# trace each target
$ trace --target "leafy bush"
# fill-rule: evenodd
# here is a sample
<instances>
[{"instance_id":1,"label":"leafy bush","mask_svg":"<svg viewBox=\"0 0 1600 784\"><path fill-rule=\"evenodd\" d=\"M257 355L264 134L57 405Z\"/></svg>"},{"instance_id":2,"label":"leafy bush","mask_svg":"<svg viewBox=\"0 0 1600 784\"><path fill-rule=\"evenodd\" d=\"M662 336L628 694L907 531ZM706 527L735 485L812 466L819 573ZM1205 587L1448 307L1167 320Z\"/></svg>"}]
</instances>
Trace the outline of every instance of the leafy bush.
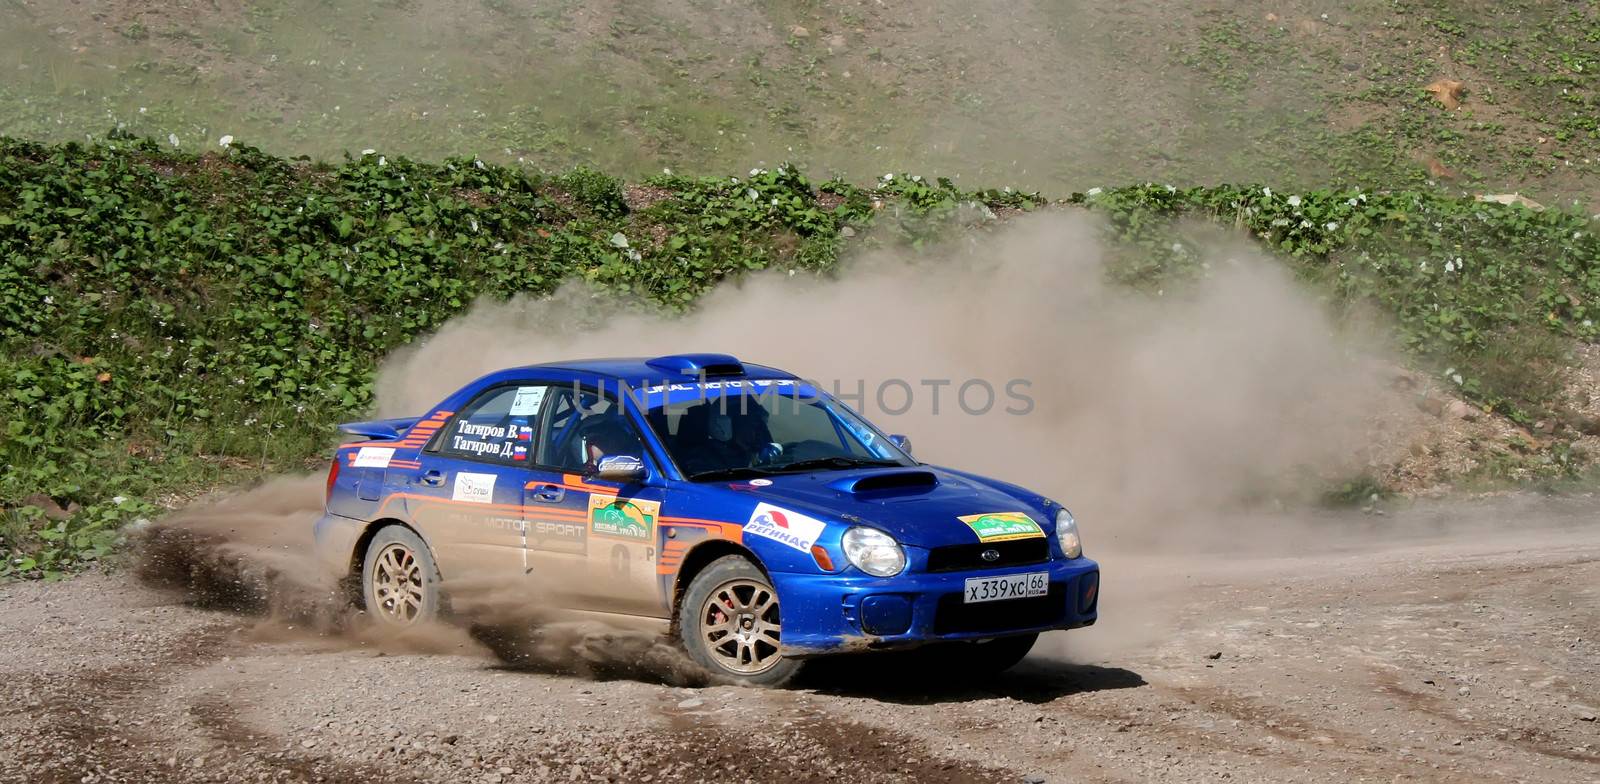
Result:
<instances>
[{"instance_id":1,"label":"leafy bush","mask_svg":"<svg viewBox=\"0 0 1600 784\"><path fill-rule=\"evenodd\" d=\"M330 442L331 426L370 407L375 364L389 351L429 333L479 297L546 292L571 276L680 309L726 277L765 267L830 271L851 242L922 244L1011 212L1047 206L1035 193L959 190L951 182L897 174L863 188L836 180L816 186L792 166L753 170L743 177L655 177L632 190L600 173L581 169L551 178L462 157L432 164L372 153L334 165L281 160L242 144L196 157L144 139L116 137L98 145L44 145L0 138L0 459L0 575L56 574L107 553L119 525L151 513L153 500L267 471L311 467ZM1106 216L1118 280L1141 287L1206 273L1182 242L1183 220L1241 227L1340 303L1375 305L1394 316L1402 346L1442 368L1462 368L1464 392L1523 416L1540 387L1515 383L1522 362L1549 362L1548 338L1594 340L1600 304L1600 249L1588 219L1558 210L1540 212L1425 193L1310 192L1289 197L1255 185L1181 189L1147 185L1076 194L1069 201ZM65 520L47 517L39 496L63 510L80 507Z\"/></svg>"}]
</instances>

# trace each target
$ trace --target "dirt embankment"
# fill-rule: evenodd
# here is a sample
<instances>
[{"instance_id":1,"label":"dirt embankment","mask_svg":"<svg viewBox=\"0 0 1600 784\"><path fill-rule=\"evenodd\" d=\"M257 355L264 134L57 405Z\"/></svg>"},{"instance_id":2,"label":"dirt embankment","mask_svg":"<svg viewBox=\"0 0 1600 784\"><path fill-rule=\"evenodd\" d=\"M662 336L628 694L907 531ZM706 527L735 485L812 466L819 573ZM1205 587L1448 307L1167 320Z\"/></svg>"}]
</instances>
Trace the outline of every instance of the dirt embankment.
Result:
<instances>
[{"instance_id":1,"label":"dirt embankment","mask_svg":"<svg viewBox=\"0 0 1600 784\"><path fill-rule=\"evenodd\" d=\"M1315 545L1273 543L1248 556L1226 545L1205 554L1137 556L1099 549L1108 577L1101 625L1048 638L1022 667L992 680L908 678L859 661L814 672L803 688L781 691L667 685L658 677L577 676L497 658L466 634L439 635L426 645L361 637L284 617L198 607L183 593L150 588L120 573L0 588L0 781L688 781L715 780L1134 781L1251 780L1290 781L1595 781L1600 762L1600 532L1595 499L1430 507L1390 516L1329 515L1314 521Z\"/></svg>"}]
</instances>

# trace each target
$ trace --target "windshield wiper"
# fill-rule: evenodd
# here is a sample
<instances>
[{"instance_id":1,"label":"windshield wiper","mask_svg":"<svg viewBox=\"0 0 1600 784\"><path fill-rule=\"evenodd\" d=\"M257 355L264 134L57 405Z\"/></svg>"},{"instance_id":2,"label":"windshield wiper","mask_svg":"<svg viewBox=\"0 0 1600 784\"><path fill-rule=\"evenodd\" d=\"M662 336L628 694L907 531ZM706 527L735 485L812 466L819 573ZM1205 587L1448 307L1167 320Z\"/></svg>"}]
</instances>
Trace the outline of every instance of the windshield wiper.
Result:
<instances>
[{"instance_id":1,"label":"windshield wiper","mask_svg":"<svg viewBox=\"0 0 1600 784\"><path fill-rule=\"evenodd\" d=\"M840 456L833 456L824 458L807 459L773 467L773 470L780 472L790 472L820 469L844 469L862 467L899 467L903 465L897 461L882 459L871 459Z\"/></svg>"},{"instance_id":2,"label":"windshield wiper","mask_svg":"<svg viewBox=\"0 0 1600 784\"><path fill-rule=\"evenodd\" d=\"M759 468L742 466L708 470L692 474L687 477L690 481L714 480L758 477L772 475L772 471Z\"/></svg>"}]
</instances>

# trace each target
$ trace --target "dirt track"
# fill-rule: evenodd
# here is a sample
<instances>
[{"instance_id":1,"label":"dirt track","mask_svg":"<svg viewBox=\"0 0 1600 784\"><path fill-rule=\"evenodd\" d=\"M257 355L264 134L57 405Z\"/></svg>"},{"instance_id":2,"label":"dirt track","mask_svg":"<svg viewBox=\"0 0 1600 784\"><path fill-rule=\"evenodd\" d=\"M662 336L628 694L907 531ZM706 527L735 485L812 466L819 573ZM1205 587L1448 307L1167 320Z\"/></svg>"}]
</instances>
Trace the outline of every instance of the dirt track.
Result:
<instances>
[{"instance_id":1,"label":"dirt track","mask_svg":"<svg viewBox=\"0 0 1600 784\"><path fill-rule=\"evenodd\" d=\"M749 780L1124 781L1600 781L1600 504L1587 500L1472 510L1505 530L1480 525L1447 537L1422 533L1380 547L1363 543L1385 521L1353 515L1323 522L1350 532L1349 540L1316 556L1141 558L1100 551L1108 577L1101 627L1046 640L1023 667L987 683L966 683L954 672L936 682L827 670L796 690L688 689L637 680L599 681L508 667L461 634L443 633L403 651L327 637L224 611L198 609L118 574L0 588L0 781L742 781Z\"/></svg>"}]
</instances>

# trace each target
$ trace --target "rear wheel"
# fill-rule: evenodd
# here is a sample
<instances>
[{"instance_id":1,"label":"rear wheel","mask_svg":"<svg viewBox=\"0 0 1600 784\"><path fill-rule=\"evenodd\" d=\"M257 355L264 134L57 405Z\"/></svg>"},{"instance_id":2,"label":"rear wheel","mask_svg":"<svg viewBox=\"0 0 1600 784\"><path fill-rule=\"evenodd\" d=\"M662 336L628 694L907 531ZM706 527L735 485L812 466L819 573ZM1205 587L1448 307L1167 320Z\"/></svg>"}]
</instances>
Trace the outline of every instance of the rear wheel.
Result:
<instances>
[{"instance_id":1,"label":"rear wheel","mask_svg":"<svg viewBox=\"0 0 1600 784\"><path fill-rule=\"evenodd\" d=\"M390 525L378 531L369 544L364 560L362 576L364 602L368 614L385 625L399 627L410 626L433 619L438 614L440 602L439 576L429 548L416 533L402 526Z\"/></svg>"},{"instance_id":2,"label":"rear wheel","mask_svg":"<svg viewBox=\"0 0 1600 784\"><path fill-rule=\"evenodd\" d=\"M766 575L746 558L731 554L713 562L691 580L679 608L678 627L682 642L691 659L717 676L752 685L779 686L791 680L801 670L802 662L781 656L782 627L778 596Z\"/></svg>"}]
</instances>

